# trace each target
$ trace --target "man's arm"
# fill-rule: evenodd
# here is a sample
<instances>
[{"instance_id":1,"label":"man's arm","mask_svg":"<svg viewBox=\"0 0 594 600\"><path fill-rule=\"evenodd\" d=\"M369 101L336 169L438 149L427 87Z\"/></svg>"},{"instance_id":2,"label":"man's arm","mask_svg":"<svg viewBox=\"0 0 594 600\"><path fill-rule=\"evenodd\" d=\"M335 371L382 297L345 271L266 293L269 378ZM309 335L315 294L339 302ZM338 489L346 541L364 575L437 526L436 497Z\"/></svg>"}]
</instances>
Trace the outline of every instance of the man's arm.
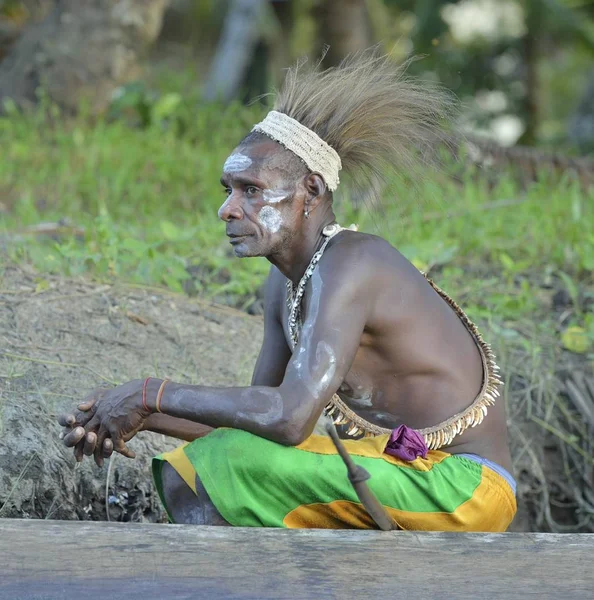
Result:
<instances>
[{"instance_id":1,"label":"man's arm","mask_svg":"<svg viewBox=\"0 0 594 600\"><path fill-rule=\"evenodd\" d=\"M297 445L309 436L324 407L338 388L348 372L359 346L361 336L375 295L372 281L373 271L343 251L328 252L326 258L312 277L307 316L302 329L299 343L289 361L282 381L277 385L256 385L245 388L220 388L169 383L165 389L160 409L166 414L215 427L231 427L245 430L265 438L289 445Z\"/></svg>"},{"instance_id":2,"label":"man's arm","mask_svg":"<svg viewBox=\"0 0 594 600\"><path fill-rule=\"evenodd\" d=\"M286 341L280 319L281 315L280 310L285 282L284 276L273 266L270 271L265 287L264 310L264 339L254 371L252 378L252 386L279 386L282 382L291 353ZM184 419L176 418L167 414L155 413L148 418L143 427L143 431L150 431L162 434L186 441L192 441L212 431L212 427Z\"/></svg>"},{"instance_id":3,"label":"man's arm","mask_svg":"<svg viewBox=\"0 0 594 600\"><path fill-rule=\"evenodd\" d=\"M173 417L169 415L160 413L154 413L147 418L141 431L150 431L190 442L206 435L211 432L213 428L208 426L183 419Z\"/></svg>"},{"instance_id":4,"label":"man's arm","mask_svg":"<svg viewBox=\"0 0 594 600\"><path fill-rule=\"evenodd\" d=\"M291 353L285 339L280 319L280 310L286 278L273 266L266 283L265 296L264 339L252 378L252 385L278 387L282 382ZM88 411L86 420L81 414L68 414L60 416L60 423L68 429L63 433L66 446L77 445L86 434L82 426L86 426L87 436L86 450L84 453L88 455L95 452L95 448L105 442L110 446L101 457L101 452L96 453L97 464L102 464L104 458L111 454L112 440L105 437L105 430L98 435L87 423L93 416L97 401L97 394L94 392L89 399L79 406L79 410ZM213 428L198 422L161 413L153 413L143 421L140 431L150 431L190 442L209 433ZM78 460L82 460L83 449L82 443L75 454ZM151 385L160 385L160 381L156 379L151 381ZM149 394L153 393L153 398L157 390L149 389ZM108 390L100 390L103 394Z\"/></svg>"},{"instance_id":5,"label":"man's arm","mask_svg":"<svg viewBox=\"0 0 594 600\"><path fill-rule=\"evenodd\" d=\"M266 283L264 303L264 334L263 343L254 370L251 385L256 386L278 386L282 383L291 354L285 338L281 321L281 303L284 296L283 289L286 280L276 267L272 266Z\"/></svg>"},{"instance_id":6,"label":"man's arm","mask_svg":"<svg viewBox=\"0 0 594 600\"><path fill-rule=\"evenodd\" d=\"M345 378L359 347L361 336L381 286L381 279L364 258L366 254L358 244L339 247L328 248L325 259L312 276L307 301L306 317L299 340L279 385L256 385L249 387L224 388L186 385L170 382L163 389L161 411L166 415L213 427L238 428L285 445L298 445L311 434L323 409ZM97 432L93 447L103 449L103 441L110 435L115 450L132 458L135 454L124 445L143 425L149 415L143 405L142 380L135 380L108 391L86 419L76 419L81 425L64 437L66 446L76 445L83 433ZM154 409L161 380L150 379L146 389L149 410Z\"/></svg>"}]
</instances>

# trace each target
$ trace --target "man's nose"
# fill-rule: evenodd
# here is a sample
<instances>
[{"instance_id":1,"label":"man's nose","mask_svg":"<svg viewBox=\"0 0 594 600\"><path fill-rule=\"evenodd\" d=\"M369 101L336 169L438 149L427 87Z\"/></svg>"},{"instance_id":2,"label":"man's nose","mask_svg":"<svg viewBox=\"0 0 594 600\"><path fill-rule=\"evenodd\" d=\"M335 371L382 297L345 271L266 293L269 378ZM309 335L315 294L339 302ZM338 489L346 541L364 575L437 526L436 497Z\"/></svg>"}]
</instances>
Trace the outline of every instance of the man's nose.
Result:
<instances>
[{"instance_id":1,"label":"man's nose","mask_svg":"<svg viewBox=\"0 0 594 600\"><path fill-rule=\"evenodd\" d=\"M231 194L223 204L220 208L218 212L218 217L222 220L226 222L230 220L235 219L240 220L243 216L243 211L240 204L239 200L235 194Z\"/></svg>"}]
</instances>

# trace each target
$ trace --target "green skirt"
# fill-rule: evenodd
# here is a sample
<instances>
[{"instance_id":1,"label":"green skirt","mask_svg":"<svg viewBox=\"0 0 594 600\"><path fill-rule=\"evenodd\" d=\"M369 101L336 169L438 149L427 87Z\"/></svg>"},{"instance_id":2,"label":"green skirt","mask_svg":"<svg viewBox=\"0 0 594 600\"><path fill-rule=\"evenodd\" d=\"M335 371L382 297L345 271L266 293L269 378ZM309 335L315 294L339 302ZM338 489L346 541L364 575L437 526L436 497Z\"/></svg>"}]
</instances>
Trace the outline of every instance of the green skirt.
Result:
<instances>
[{"instance_id":1,"label":"green skirt","mask_svg":"<svg viewBox=\"0 0 594 600\"><path fill-rule=\"evenodd\" d=\"M222 428L153 459L153 474L159 495L167 511L161 476L164 461L171 465L195 493L197 475L215 506L226 521L235 526L306 528L377 528L364 509L347 477L347 470L329 437L313 435L297 447L284 446L240 430ZM371 475L368 485L389 514L402 529L452 531L505 531L516 512L515 495L506 479L493 470L472 460L440 451L430 451L426 457L407 462L383 452L390 436L384 435L358 440L345 440L344 444L354 461L366 469Z\"/></svg>"}]
</instances>

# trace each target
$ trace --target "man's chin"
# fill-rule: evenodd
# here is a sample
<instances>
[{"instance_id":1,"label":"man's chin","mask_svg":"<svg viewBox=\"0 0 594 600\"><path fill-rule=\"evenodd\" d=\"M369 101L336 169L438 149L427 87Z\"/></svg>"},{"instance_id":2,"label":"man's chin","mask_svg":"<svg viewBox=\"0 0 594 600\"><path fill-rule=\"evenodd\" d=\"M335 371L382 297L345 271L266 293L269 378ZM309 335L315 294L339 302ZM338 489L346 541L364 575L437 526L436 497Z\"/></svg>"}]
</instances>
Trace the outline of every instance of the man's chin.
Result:
<instances>
[{"instance_id":1,"label":"man's chin","mask_svg":"<svg viewBox=\"0 0 594 600\"><path fill-rule=\"evenodd\" d=\"M254 247L244 241L240 241L242 242L233 245L233 251L236 257L241 258L254 257L261 256L261 253Z\"/></svg>"}]
</instances>

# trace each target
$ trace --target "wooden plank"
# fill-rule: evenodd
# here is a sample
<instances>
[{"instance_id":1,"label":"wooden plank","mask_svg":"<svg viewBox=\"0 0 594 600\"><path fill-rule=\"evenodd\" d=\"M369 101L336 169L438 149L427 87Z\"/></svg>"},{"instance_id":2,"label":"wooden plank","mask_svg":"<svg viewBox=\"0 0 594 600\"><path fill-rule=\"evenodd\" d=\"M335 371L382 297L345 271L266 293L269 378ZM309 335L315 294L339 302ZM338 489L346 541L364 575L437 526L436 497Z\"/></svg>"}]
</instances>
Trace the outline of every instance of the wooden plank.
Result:
<instances>
[{"instance_id":1,"label":"wooden plank","mask_svg":"<svg viewBox=\"0 0 594 600\"><path fill-rule=\"evenodd\" d=\"M379 599L416 598L445 600L530 598L547 599L591 599L594 594L594 534L460 534L429 532L402 532L251 529L115 523L14 520L0 519L0 600L49 600L69 598L181 599L212 598L246 599L365 598Z\"/></svg>"}]
</instances>

